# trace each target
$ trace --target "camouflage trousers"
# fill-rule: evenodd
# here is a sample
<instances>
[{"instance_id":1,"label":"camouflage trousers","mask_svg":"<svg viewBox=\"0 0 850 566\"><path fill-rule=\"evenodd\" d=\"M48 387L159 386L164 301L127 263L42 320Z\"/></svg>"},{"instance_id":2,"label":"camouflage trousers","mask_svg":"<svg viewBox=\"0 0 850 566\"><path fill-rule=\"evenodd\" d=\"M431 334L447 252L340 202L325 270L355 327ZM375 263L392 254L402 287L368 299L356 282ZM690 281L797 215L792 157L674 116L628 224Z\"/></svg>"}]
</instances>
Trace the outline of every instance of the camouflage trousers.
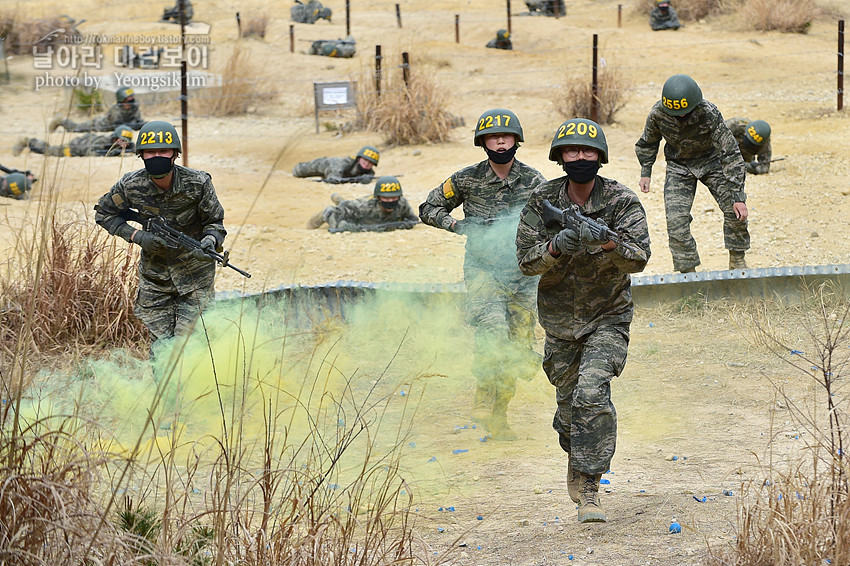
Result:
<instances>
[{"instance_id":1,"label":"camouflage trousers","mask_svg":"<svg viewBox=\"0 0 850 566\"><path fill-rule=\"evenodd\" d=\"M31 152L53 156L76 156L77 154L72 151L72 147L69 145L50 146L46 141L36 139L32 137L29 141L28 146Z\"/></svg>"},{"instance_id":2,"label":"camouflage trousers","mask_svg":"<svg viewBox=\"0 0 850 566\"><path fill-rule=\"evenodd\" d=\"M629 323L604 325L578 340L565 340L546 334L543 368L549 380L556 388L557 407L553 421L553 428L557 431L562 449L569 454L573 467L584 474L601 474L608 471L616 447L617 421L616 411L611 400L610 383L613 377L620 375L625 365L629 340Z\"/></svg>"},{"instance_id":3,"label":"camouflage trousers","mask_svg":"<svg viewBox=\"0 0 850 566\"><path fill-rule=\"evenodd\" d=\"M181 294L170 281L156 281L140 276L139 288L135 304L134 313L139 318L149 331L152 343L161 338L168 338L190 332L204 307L214 298L214 286L212 281L209 286L196 289L189 293Z\"/></svg>"},{"instance_id":4,"label":"camouflage trousers","mask_svg":"<svg viewBox=\"0 0 850 566\"><path fill-rule=\"evenodd\" d=\"M719 163L708 163L702 167L688 166L668 160L664 191L665 208L669 246L673 259L674 270L681 271L700 265L700 260L696 243L691 233L690 225L693 219L691 212L696 192L697 180L706 185L722 212L724 217L723 226L724 242L726 250L745 251L750 248L750 237L746 221L742 222L736 218L731 195L721 191L728 183Z\"/></svg>"},{"instance_id":5,"label":"camouflage trousers","mask_svg":"<svg viewBox=\"0 0 850 566\"><path fill-rule=\"evenodd\" d=\"M479 386L492 391L499 396L508 400L512 398L516 390L516 379L531 379L540 367L540 356L533 350L536 318L536 290L538 278L523 276L517 272L516 278L501 279L488 270L465 266L464 273L467 294L466 305L466 320L474 330L472 373L476 378Z\"/></svg>"}]
</instances>

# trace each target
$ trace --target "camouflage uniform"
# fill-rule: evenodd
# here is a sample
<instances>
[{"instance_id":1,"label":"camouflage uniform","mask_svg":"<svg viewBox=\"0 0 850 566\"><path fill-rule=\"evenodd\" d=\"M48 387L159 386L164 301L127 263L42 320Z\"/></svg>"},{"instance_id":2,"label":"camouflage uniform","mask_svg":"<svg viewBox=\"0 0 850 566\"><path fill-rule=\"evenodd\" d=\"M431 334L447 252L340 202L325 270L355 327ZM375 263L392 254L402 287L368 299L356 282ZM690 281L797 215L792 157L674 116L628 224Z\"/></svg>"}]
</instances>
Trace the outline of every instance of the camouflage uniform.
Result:
<instances>
[{"instance_id":1,"label":"camouflage uniform","mask_svg":"<svg viewBox=\"0 0 850 566\"><path fill-rule=\"evenodd\" d=\"M342 183L358 183L367 184L373 182L374 174L373 170L365 171L359 166L357 157L325 157L299 163L294 168L292 174L296 177L302 177L319 176L323 177L324 182L337 184Z\"/></svg>"},{"instance_id":2,"label":"camouflage uniform","mask_svg":"<svg viewBox=\"0 0 850 566\"><path fill-rule=\"evenodd\" d=\"M657 31L671 29L676 30L683 26L679 21L676 11L671 4L665 13L657 4L652 10L650 14L650 25L652 30Z\"/></svg>"},{"instance_id":3,"label":"camouflage uniform","mask_svg":"<svg viewBox=\"0 0 850 566\"><path fill-rule=\"evenodd\" d=\"M336 231L369 231L369 227L373 226L375 231L382 230L380 225L392 222L405 222L405 225L396 226L392 229L411 228L420 221L405 197L399 197L397 208L387 211L381 206L378 199L372 196L352 200L343 200L338 205L327 207L322 214L322 220L328 224L330 229Z\"/></svg>"},{"instance_id":4,"label":"camouflage uniform","mask_svg":"<svg viewBox=\"0 0 850 566\"><path fill-rule=\"evenodd\" d=\"M339 58L352 58L356 52L355 40L350 35L341 40L318 40L313 42L309 50L309 54Z\"/></svg>"},{"instance_id":5,"label":"camouflage uniform","mask_svg":"<svg viewBox=\"0 0 850 566\"><path fill-rule=\"evenodd\" d=\"M521 271L528 276L540 276L537 294L539 320L546 333L543 367L550 381L556 388L557 407L553 423L563 450L570 454L570 463L580 472L591 475L602 474L608 470L615 449L617 427L616 412L610 398L610 380L621 373L625 365L633 308L630 273L642 272L650 256L650 242L645 212L636 194L616 181L598 176L588 201L581 209L582 214L604 222L641 251L637 254L621 246L605 252L600 246L586 246L574 255L563 254L556 258L547 249L548 242L558 233L558 229L547 230L541 219L541 201L547 199L558 208L564 209L573 204L567 194L567 176L546 183L534 191L522 212L516 237L517 257Z\"/></svg>"},{"instance_id":6,"label":"camouflage uniform","mask_svg":"<svg viewBox=\"0 0 850 566\"><path fill-rule=\"evenodd\" d=\"M61 124L67 132L113 131L120 125L125 124L130 125L132 129L137 130L144 125L138 105L134 103L125 108L124 105L116 103L110 108L106 114L85 122L75 122L69 119L62 120Z\"/></svg>"},{"instance_id":7,"label":"camouflage uniform","mask_svg":"<svg viewBox=\"0 0 850 566\"><path fill-rule=\"evenodd\" d=\"M173 171L173 183L170 190L162 191L153 182L144 168L124 175L96 205L96 222L112 234L120 236L129 242L135 230L119 214L131 207L145 214L162 216L169 225L197 240L209 234L214 237L219 249L226 234L223 224L224 211L218 200L209 173L175 165ZM214 297L215 262L195 259L190 251L178 248L159 254L150 254L143 250L139 264L139 288L134 312L150 331L153 341L183 333L191 328L203 306Z\"/></svg>"},{"instance_id":8,"label":"camouflage uniform","mask_svg":"<svg viewBox=\"0 0 850 566\"><path fill-rule=\"evenodd\" d=\"M691 212L698 180L707 186L724 215L724 240L726 249L734 251L746 251L751 246L747 223L738 220L733 209L734 202L747 202L744 190L745 168L737 143L716 106L703 99L692 111L681 117L670 116L663 111L661 101L656 102L648 115L643 134L636 144L636 154L641 166L641 177L651 177L651 171L656 158L660 141L665 140L664 153L667 165L664 193L668 238L675 271L684 271L701 264L696 243L690 232Z\"/></svg>"},{"instance_id":9,"label":"camouflage uniform","mask_svg":"<svg viewBox=\"0 0 850 566\"><path fill-rule=\"evenodd\" d=\"M17 184L11 186L8 179L9 175L0 178L0 197L6 197L18 200L23 200L27 198L27 189L17 186Z\"/></svg>"},{"instance_id":10,"label":"camouflage uniform","mask_svg":"<svg viewBox=\"0 0 850 566\"><path fill-rule=\"evenodd\" d=\"M320 12L323 7L322 3L317 0L311 0L305 4L298 2L290 8L291 19L296 22L301 23L314 24L320 17Z\"/></svg>"},{"instance_id":11,"label":"camouflage uniform","mask_svg":"<svg viewBox=\"0 0 850 566\"><path fill-rule=\"evenodd\" d=\"M749 142L746 138L747 126L751 121L745 118L729 118L726 123L736 140L743 159L744 160L747 173L758 175L769 173L772 151L769 137L762 146L757 146Z\"/></svg>"},{"instance_id":12,"label":"camouflage uniform","mask_svg":"<svg viewBox=\"0 0 850 566\"><path fill-rule=\"evenodd\" d=\"M424 223L450 231L454 220L448 213L461 204L466 219L482 221L480 225L464 231L467 237L463 269L466 288L466 320L474 329L472 372L481 388L492 391L497 399L511 400L515 392L517 378L530 379L539 368L539 357L534 351L535 301L537 278L523 276L516 264L514 243L519 212L534 188L546 180L537 170L515 160L506 179L499 179L486 160L456 172L438 187L431 191L419 208L420 218Z\"/></svg>"},{"instance_id":13,"label":"camouflage uniform","mask_svg":"<svg viewBox=\"0 0 850 566\"><path fill-rule=\"evenodd\" d=\"M162 19L163 21L172 20L174 23L181 24L180 15L180 7L179 0L175 2L174 7L169 9L168 8L164 9ZM184 6L185 20L188 24L194 15L193 8L190 0L184 0Z\"/></svg>"},{"instance_id":14,"label":"camouflage uniform","mask_svg":"<svg viewBox=\"0 0 850 566\"><path fill-rule=\"evenodd\" d=\"M129 144L126 149L122 149L115 141L111 135L101 135L91 132L71 140L68 144L57 146L50 146L47 142L33 138L29 139L27 146L32 152L54 156L117 156L123 153L134 153L134 144Z\"/></svg>"},{"instance_id":15,"label":"camouflage uniform","mask_svg":"<svg viewBox=\"0 0 850 566\"><path fill-rule=\"evenodd\" d=\"M566 9L564 0L525 0L525 3L530 11L531 15L543 15L553 17L557 15L562 16L566 16Z\"/></svg>"},{"instance_id":16,"label":"camouflage uniform","mask_svg":"<svg viewBox=\"0 0 850 566\"><path fill-rule=\"evenodd\" d=\"M495 38L491 40L486 44L486 48L492 48L508 50L512 50L512 43L510 39L501 39Z\"/></svg>"}]
</instances>

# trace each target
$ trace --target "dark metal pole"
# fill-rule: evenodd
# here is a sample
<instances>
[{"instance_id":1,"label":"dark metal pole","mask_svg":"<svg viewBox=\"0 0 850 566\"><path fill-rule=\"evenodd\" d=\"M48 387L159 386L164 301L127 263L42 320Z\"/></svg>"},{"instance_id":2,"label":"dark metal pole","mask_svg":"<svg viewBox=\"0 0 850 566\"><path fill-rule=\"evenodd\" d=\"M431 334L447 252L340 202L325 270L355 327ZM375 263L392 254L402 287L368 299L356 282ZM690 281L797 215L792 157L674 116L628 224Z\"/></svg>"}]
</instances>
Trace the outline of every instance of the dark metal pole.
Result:
<instances>
[{"instance_id":1,"label":"dark metal pole","mask_svg":"<svg viewBox=\"0 0 850 566\"><path fill-rule=\"evenodd\" d=\"M409 87L409 56L407 52L402 52L402 63L403 79L405 87Z\"/></svg>"},{"instance_id":2,"label":"dark metal pole","mask_svg":"<svg viewBox=\"0 0 850 566\"><path fill-rule=\"evenodd\" d=\"M622 4L618 4L617 10L618 10L617 20L618 22L618 28L622 27Z\"/></svg>"},{"instance_id":3,"label":"dark metal pole","mask_svg":"<svg viewBox=\"0 0 850 566\"><path fill-rule=\"evenodd\" d=\"M240 38L242 37L241 24L241 20L240 13L236 11L236 18L238 33L238 37Z\"/></svg>"},{"instance_id":4,"label":"dark metal pole","mask_svg":"<svg viewBox=\"0 0 850 566\"><path fill-rule=\"evenodd\" d=\"M291 53L294 53L295 42L294 33L294 24L290 24L289 27L290 50Z\"/></svg>"},{"instance_id":5,"label":"dark metal pole","mask_svg":"<svg viewBox=\"0 0 850 566\"><path fill-rule=\"evenodd\" d=\"M841 111L844 107L844 20L838 20L838 110Z\"/></svg>"},{"instance_id":6,"label":"dark metal pole","mask_svg":"<svg viewBox=\"0 0 850 566\"><path fill-rule=\"evenodd\" d=\"M511 18L511 4L510 0L506 0L507 20L507 30L509 34L512 33Z\"/></svg>"},{"instance_id":7,"label":"dark metal pole","mask_svg":"<svg viewBox=\"0 0 850 566\"><path fill-rule=\"evenodd\" d=\"M455 14L455 39L456 43L459 43L460 38L459 23L459 14Z\"/></svg>"},{"instance_id":8,"label":"dark metal pole","mask_svg":"<svg viewBox=\"0 0 850 566\"><path fill-rule=\"evenodd\" d=\"M591 120L598 123L599 121L598 116L599 112L598 97L598 35L593 33L593 51L592 74L592 89L591 112Z\"/></svg>"},{"instance_id":9,"label":"dark metal pole","mask_svg":"<svg viewBox=\"0 0 850 566\"><path fill-rule=\"evenodd\" d=\"M376 91L378 98L381 94L382 63L382 56L381 52L382 50L381 45L376 45L375 56L375 69Z\"/></svg>"},{"instance_id":10,"label":"dark metal pole","mask_svg":"<svg viewBox=\"0 0 850 566\"><path fill-rule=\"evenodd\" d=\"M345 4L346 24L346 36L351 35L350 30L350 0L346 0Z\"/></svg>"},{"instance_id":11,"label":"dark metal pole","mask_svg":"<svg viewBox=\"0 0 850 566\"><path fill-rule=\"evenodd\" d=\"M180 72L181 90L181 135L182 163L184 167L188 167L189 163L188 136L188 103L187 80L186 50L185 39L185 27L186 23L185 12L185 0L179 0L180 25L181 33L181 68Z\"/></svg>"},{"instance_id":12,"label":"dark metal pole","mask_svg":"<svg viewBox=\"0 0 850 566\"><path fill-rule=\"evenodd\" d=\"M400 6L397 2L395 5L397 24L397 28L402 28L402 22L401 15Z\"/></svg>"}]
</instances>

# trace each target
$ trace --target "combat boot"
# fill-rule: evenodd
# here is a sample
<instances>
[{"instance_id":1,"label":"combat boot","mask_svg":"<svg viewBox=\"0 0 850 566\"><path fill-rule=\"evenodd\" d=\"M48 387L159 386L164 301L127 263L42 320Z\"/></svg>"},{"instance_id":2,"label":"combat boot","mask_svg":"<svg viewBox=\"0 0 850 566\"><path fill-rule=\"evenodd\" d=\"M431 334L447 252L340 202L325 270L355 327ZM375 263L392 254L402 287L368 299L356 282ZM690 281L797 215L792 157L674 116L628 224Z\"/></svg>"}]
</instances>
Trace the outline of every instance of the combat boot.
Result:
<instances>
[{"instance_id":1,"label":"combat boot","mask_svg":"<svg viewBox=\"0 0 850 566\"><path fill-rule=\"evenodd\" d=\"M21 154L24 149L28 147L29 143L29 137L20 137L14 145L12 149L13 155L17 156Z\"/></svg>"},{"instance_id":2,"label":"combat boot","mask_svg":"<svg viewBox=\"0 0 850 566\"><path fill-rule=\"evenodd\" d=\"M519 438L515 432L511 430L507 421L507 407L509 399L497 394L493 408L492 415L487 426L492 435L493 440L500 441L515 441Z\"/></svg>"},{"instance_id":3,"label":"combat boot","mask_svg":"<svg viewBox=\"0 0 850 566\"><path fill-rule=\"evenodd\" d=\"M493 412L494 394L491 388L486 388L477 384L474 397L473 406L470 416L472 421L476 423L486 425L489 421Z\"/></svg>"},{"instance_id":4,"label":"combat boot","mask_svg":"<svg viewBox=\"0 0 850 566\"><path fill-rule=\"evenodd\" d=\"M680 270L680 273L692 273L696 272L696 268L695 266L691 266L691 267Z\"/></svg>"},{"instance_id":5,"label":"combat boot","mask_svg":"<svg viewBox=\"0 0 850 566\"><path fill-rule=\"evenodd\" d=\"M568 493L571 499L575 503L580 503L580 497L581 475L578 471L573 468L571 456L569 459L567 477Z\"/></svg>"},{"instance_id":6,"label":"combat boot","mask_svg":"<svg viewBox=\"0 0 850 566\"><path fill-rule=\"evenodd\" d=\"M332 193L330 197L330 198L334 205L338 205L344 200L340 194L338 193Z\"/></svg>"},{"instance_id":7,"label":"combat boot","mask_svg":"<svg viewBox=\"0 0 850 566\"><path fill-rule=\"evenodd\" d=\"M746 269L747 265L745 259L745 252L741 251L729 250L729 270L740 269Z\"/></svg>"},{"instance_id":8,"label":"combat boot","mask_svg":"<svg viewBox=\"0 0 850 566\"><path fill-rule=\"evenodd\" d=\"M324 220L323 215L324 211L321 211L310 218L307 223L307 229L318 229L324 224Z\"/></svg>"},{"instance_id":9,"label":"combat boot","mask_svg":"<svg viewBox=\"0 0 850 566\"><path fill-rule=\"evenodd\" d=\"M607 517L602 508L599 498L598 492L601 475L591 475L580 473L580 483L578 515L578 520L580 523L601 522L607 522Z\"/></svg>"},{"instance_id":10,"label":"combat boot","mask_svg":"<svg viewBox=\"0 0 850 566\"><path fill-rule=\"evenodd\" d=\"M63 124L64 120L60 115L55 115L50 121L48 125L48 131L51 132L55 131L59 126Z\"/></svg>"}]
</instances>

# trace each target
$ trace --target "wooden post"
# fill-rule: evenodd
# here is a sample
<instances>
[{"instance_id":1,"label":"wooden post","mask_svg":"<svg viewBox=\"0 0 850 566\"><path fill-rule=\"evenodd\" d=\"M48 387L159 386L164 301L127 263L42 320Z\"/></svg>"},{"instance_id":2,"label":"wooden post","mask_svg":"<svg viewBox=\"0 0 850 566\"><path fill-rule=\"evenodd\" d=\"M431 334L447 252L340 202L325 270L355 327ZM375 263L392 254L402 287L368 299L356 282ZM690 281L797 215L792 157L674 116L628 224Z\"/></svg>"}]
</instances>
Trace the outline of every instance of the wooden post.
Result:
<instances>
[{"instance_id":1,"label":"wooden post","mask_svg":"<svg viewBox=\"0 0 850 566\"><path fill-rule=\"evenodd\" d=\"M844 20L838 20L838 110L841 111L844 107Z\"/></svg>"},{"instance_id":2,"label":"wooden post","mask_svg":"<svg viewBox=\"0 0 850 566\"><path fill-rule=\"evenodd\" d=\"M409 87L409 82L410 78L409 73L410 70L409 65L409 56L407 52L402 52L402 63L403 79L405 87Z\"/></svg>"},{"instance_id":3,"label":"wooden post","mask_svg":"<svg viewBox=\"0 0 850 566\"><path fill-rule=\"evenodd\" d=\"M617 20L618 24L618 28L622 27L622 4L618 4L617 10L618 10Z\"/></svg>"},{"instance_id":4,"label":"wooden post","mask_svg":"<svg viewBox=\"0 0 850 566\"><path fill-rule=\"evenodd\" d=\"M180 70L181 92L181 143L182 163L184 167L189 167L188 135L188 103L187 80L186 46L185 37L185 27L186 23L185 12L185 0L179 0L180 25L181 37L181 66Z\"/></svg>"},{"instance_id":5,"label":"wooden post","mask_svg":"<svg viewBox=\"0 0 850 566\"><path fill-rule=\"evenodd\" d=\"M376 93L379 98L381 94L382 56L381 52L382 50L381 45L376 45L375 56L375 67Z\"/></svg>"},{"instance_id":6,"label":"wooden post","mask_svg":"<svg viewBox=\"0 0 850 566\"><path fill-rule=\"evenodd\" d=\"M402 22L400 9L400 5L397 3L395 4L395 8L397 23L397 27L401 29L402 27Z\"/></svg>"},{"instance_id":7,"label":"wooden post","mask_svg":"<svg viewBox=\"0 0 850 566\"><path fill-rule=\"evenodd\" d=\"M510 0L506 0L507 20L507 30L509 34L512 33L511 10L511 4Z\"/></svg>"},{"instance_id":8,"label":"wooden post","mask_svg":"<svg viewBox=\"0 0 850 566\"><path fill-rule=\"evenodd\" d=\"M345 5L346 28L346 36L351 35L350 30L350 0L346 0Z\"/></svg>"},{"instance_id":9,"label":"wooden post","mask_svg":"<svg viewBox=\"0 0 850 566\"><path fill-rule=\"evenodd\" d=\"M236 18L238 34L238 38L242 38L241 24L241 20L240 13L236 11Z\"/></svg>"},{"instance_id":10,"label":"wooden post","mask_svg":"<svg viewBox=\"0 0 850 566\"><path fill-rule=\"evenodd\" d=\"M290 24L289 27L290 50L291 53L294 53L295 42L294 33L294 24Z\"/></svg>"},{"instance_id":11,"label":"wooden post","mask_svg":"<svg viewBox=\"0 0 850 566\"><path fill-rule=\"evenodd\" d=\"M455 39L456 43L459 43L460 36L459 25L459 14L455 14Z\"/></svg>"},{"instance_id":12,"label":"wooden post","mask_svg":"<svg viewBox=\"0 0 850 566\"><path fill-rule=\"evenodd\" d=\"M598 93L598 35L593 33L593 47L592 80L591 120L595 122L599 123L598 114L599 114Z\"/></svg>"}]
</instances>

